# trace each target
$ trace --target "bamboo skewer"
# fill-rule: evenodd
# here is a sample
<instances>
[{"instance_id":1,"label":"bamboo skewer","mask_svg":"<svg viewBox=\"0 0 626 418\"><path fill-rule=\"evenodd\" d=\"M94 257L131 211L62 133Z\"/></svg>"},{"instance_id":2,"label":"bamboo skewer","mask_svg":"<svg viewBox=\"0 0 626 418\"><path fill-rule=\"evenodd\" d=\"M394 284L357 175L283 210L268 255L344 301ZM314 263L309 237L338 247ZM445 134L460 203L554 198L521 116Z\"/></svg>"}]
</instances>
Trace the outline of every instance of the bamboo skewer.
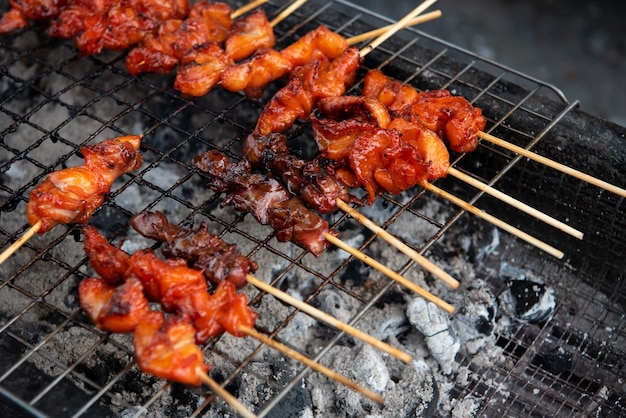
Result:
<instances>
[{"instance_id":1,"label":"bamboo skewer","mask_svg":"<svg viewBox=\"0 0 626 418\"><path fill-rule=\"evenodd\" d=\"M626 189L614 185L562 164L547 158L521 147L517 146L485 132L479 132L478 135L480 138L535 161L554 169L560 171L573 177L586 182L595 186L606 190L622 197L626 197Z\"/></svg>"},{"instance_id":2,"label":"bamboo skewer","mask_svg":"<svg viewBox=\"0 0 626 418\"><path fill-rule=\"evenodd\" d=\"M256 0L236 10L230 15L231 19L235 19L240 16L254 9L255 8L268 2L270 0Z\"/></svg>"},{"instance_id":3,"label":"bamboo skewer","mask_svg":"<svg viewBox=\"0 0 626 418\"><path fill-rule=\"evenodd\" d=\"M39 221L33 225L17 240L6 249L0 254L0 265L7 259L16 251L38 232L42 225L41 221Z\"/></svg>"},{"instance_id":4,"label":"bamboo skewer","mask_svg":"<svg viewBox=\"0 0 626 418\"><path fill-rule=\"evenodd\" d=\"M450 166L447 173L476 188L508 204L513 207L522 211L570 235L581 240L583 239L583 232L579 231L548 215L520 201L515 199L508 195L488 185L483 183L468 175Z\"/></svg>"},{"instance_id":5,"label":"bamboo skewer","mask_svg":"<svg viewBox=\"0 0 626 418\"><path fill-rule=\"evenodd\" d=\"M301 362L315 371L320 373L342 384L351 388L361 394L378 403L383 403L383 397L366 388L359 385L353 381L338 373L314 361L309 358L277 341L262 334L250 328L244 326L240 326L239 330L249 336L258 340L284 354L296 360Z\"/></svg>"},{"instance_id":6,"label":"bamboo skewer","mask_svg":"<svg viewBox=\"0 0 626 418\"><path fill-rule=\"evenodd\" d=\"M274 27L275 26L304 4L308 1L306 0L297 0L288 7L275 18L270 22L270 26Z\"/></svg>"},{"instance_id":7,"label":"bamboo skewer","mask_svg":"<svg viewBox=\"0 0 626 418\"><path fill-rule=\"evenodd\" d=\"M348 214L399 250L412 259L420 266L437 278L441 280L449 286L454 289L458 288L459 282L439 267L410 247L366 217L342 200L337 199L337 207Z\"/></svg>"},{"instance_id":8,"label":"bamboo skewer","mask_svg":"<svg viewBox=\"0 0 626 418\"><path fill-rule=\"evenodd\" d=\"M201 371L198 371L198 375L202 381L204 383L217 395L220 397L229 405L240 415L245 418L253 418L258 417L243 405L232 395L218 384L218 383L205 373Z\"/></svg>"},{"instance_id":9,"label":"bamboo skewer","mask_svg":"<svg viewBox=\"0 0 626 418\"><path fill-rule=\"evenodd\" d=\"M360 50L360 56L364 57L367 55L398 31L405 27L411 19L415 18L437 1L438 0L426 0L400 20L394 24L389 26L388 29L369 44Z\"/></svg>"},{"instance_id":10,"label":"bamboo skewer","mask_svg":"<svg viewBox=\"0 0 626 418\"><path fill-rule=\"evenodd\" d=\"M408 364L412 361L412 356L399 350L348 324L339 320L332 316L324 312L319 310L308 304L299 300L251 275L247 275L247 279L248 283L267 293L300 310L319 320L324 322L348 334L365 342L382 351L387 353L400 360Z\"/></svg>"},{"instance_id":11,"label":"bamboo skewer","mask_svg":"<svg viewBox=\"0 0 626 418\"><path fill-rule=\"evenodd\" d=\"M425 189L435 193L445 199L464 209L521 239L537 247L559 259L563 258L564 254L563 252L526 233L487 213L434 185L426 182L426 183L422 185Z\"/></svg>"},{"instance_id":12,"label":"bamboo skewer","mask_svg":"<svg viewBox=\"0 0 626 418\"><path fill-rule=\"evenodd\" d=\"M392 25L388 25L383 27L360 34L346 39L349 45L354 45L360 42L365 41L380 35L384 33L392 27ZM440 10L436 10L417 17L413 19L409 20L403 28L409 27L421 24L438 18L442 16L442 12Z\"/></svg>"},{"instance_id":13,"label":"bamboo skewer","mask_svg":"<svg viewBox=\"0 0 626 418\"><path fill-rule=\"evenodd\" d=\"M416 293L425 299L433 303L450 314L454 312L454 307L406 278L351 246L347 244L338 238L328 233L324 233L324 237L333 244L384 274L393 280Z\"/></svg>"}]
</instances>

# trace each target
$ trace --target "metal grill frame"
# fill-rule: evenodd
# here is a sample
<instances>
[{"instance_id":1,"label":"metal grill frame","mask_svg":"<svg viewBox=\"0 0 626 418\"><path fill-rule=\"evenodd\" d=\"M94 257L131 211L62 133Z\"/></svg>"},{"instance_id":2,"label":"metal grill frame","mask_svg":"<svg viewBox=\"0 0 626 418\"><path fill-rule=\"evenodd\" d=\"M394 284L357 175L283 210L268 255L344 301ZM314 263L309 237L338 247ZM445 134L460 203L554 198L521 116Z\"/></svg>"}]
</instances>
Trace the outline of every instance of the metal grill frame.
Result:
<instances>
[{"instance_id":1,"label":"metal grill frame","mask_svg":"<svg viewBox=\"0 0 626 418\"><path fill-rule=\"evenodd\" d=\"M127 219L112 229L111 239L125 237L131 212L118 201L138 187L151 189L155 196L145 210L171 202L179 208L176 221L186 224L205 219L225 237L237 235L247 241L246 252L253 258L269 254L285 259L283 270L260 276L278 285L296 269L311 276L318 284L306 298L312 300L326 287L332 287L362 304L349 322L357 326L373 306L390 296L395 283L380 277L373 292L365 293L346 285L342 277L352 260L348 258L324 274L318 260L289 244L277 244L270 231L259 235L244 224L245 216L224 211L222 216L214 215L221 198L205 191L201 198L194 187L202 178L186 159L180 158L189 148L201 150L217 147L235 157L241 141L250 130L259 104L242 96L221 92L210 92L211 98L185 99L172 89L168 77L149 75L133 78L125 71L122 54L108 52L96 57L77 57L70 43L48 38L33 27L0 39L3 79L17 90L0 89L0 122L8 125L0 129L3 155L13 155L0 165L2 173L22 163L38 167L41 173L16 187L0 184L0 246L6 246L22 234L29 225L6 223L4 219L23 216L29 190L51 171L80 161L76 154L84 144L129 132L128 128L138 124L148 127L142 150L147 161L139 171L123 177L95 218ZM513 224L528 226L542 238L558 239L570 257L562 264L515 240L500 256L507 259L537 258L536 272L549 273L558 279L551 283L563 299L553 319L542 324L517 326L511 335L501 335L498 342L512 363L483 369L462 353L456 360L476 376L469 388L455 383L451 396L480 396L484 401L477 415L500 414L538 416L552 415L575 416L600 410L612 417L624 412L624 385L619 374L608 369L624 370L623 350L618 343L626 338L624 272L624 261L608 261L589 250L595 243L581 244L539 226L516 214L508 217ZM167 382L148 395L138 394L136 400L120 399L114 388L138 375L128 338L101 333L85 320L75 298L63 306L47 302L52 293L68 293L89 270L85 259L66 259L64 248L79 246L77 229L60 227L26 244L19 256L1 266L0 292L16 292L24 305L9 315L1 311L0 338L20 346L23 352L8 369L0 370L0 396L33 416L67 416L63 409L50 412L50 396L61 397L69 381L85 393L83 404L71 416L106 414L106 404L137 411L134 416L149 414L152 406L175 389ZM420 88L446 88L464 96L486 111L489 131L515 143L551 154L549 139L556 128L579 117L577 102L569 103L559 89L412 28L391 39L368 56L358 78L360 82L366 69L377 67ZM536 179L547 191L532 203L549 211L574 206L583 213L571 216L575 226L584 225L590 214L604 213L607 225L589 226L584 232L603 230L615 255L625 250L618 237L626 228L624 200L548 172L535 164L483 143L474 155L456 156L454 166L503 189L528 197L515 178L527 176L526 187ZM312 1L276 28L280 46L322 23L348 37L391 22L387 19L343 0L322 4ZM422 203L438 199L419 189L408 196L379 196L381 204L393 209L381 225L390 231L401 216L413 216L431 224L437 231L414 249L423 254L436 253L443 239L466 225L468 214L454 208L443 222L420 211ZM539 366L546 342L567 344L606 372L599 376L552 375ZM64 364L48 351L57 336L75 329L88 333L94 341L72 364ZM208 358L230 364L232 372L220 377L231 390L263 348L248 352L242 362L218 346L226 337L208 343L205 349ZM16 373L32 372L34 356L50 364L49 383L33 389L12 386ZM89 357L102 353L118 352L120 357L112 380L96 382L88 365ZM259 416L269 415L311 371L303 368L281 385L269 401L256 405ZM506 218L508 213L504 206L449 179L438 184ZM148 179L161 166L178 168L182 174L168 188ZM47 105L69 115L53 127L38 121L38 112ZM41 137L23 149L6 142L19 129L31 130ZM208 392L199 392L204 399L191 416L201 416L211 409L228 411ZM319 361L346 336L335 331L311 357ZM571 317L571 300L582 301L574 313L588 323L588 329L575 329L559 319ZM68 150L54 156L36 154L44 141L54 141ZM599 297L586 295L587 287L567 287L559 282L572 275L598 292ZM601 348L594 336L601 328L612 327L614 340ZM31 271L51 272L42 286L23 283ZM30 315L47 317L54 326L26 329ZM79 88L92 98L78 104L68 103L70 91ZM331 219L337 230L350 230L352 222L347 216L335 215ZM290 324L295 310L272 329L260 328L273 337ZM52 92L43 80L48 76L67 81L67 86ZM36 75L14 73L26 61L42 70ZM66 138L81 120L90 124L83 136ZM411 275L417 269L410 261L393 267L400 273ZM16 109L29 94L41 100L27 109ZM377 238L369 235L358 247L368 254ZM564 195L561 202L545 202L552 189ZM267 296L252 292L252 305L259 306ZM511 388L509 395L495 389L492 380ZM223 137L211 138L218 124L229 134ZM271 1L266 9L275 13L281 6ZM168 136L178 137L179 142L166 144ZM294 137L306 131L305 124L295 131ZM605 385L611 389L610 397L602 389ZM595 205L585 213L589 201ZM100 113L104 101L108 110Z\"/></svg>"}]
</instances>

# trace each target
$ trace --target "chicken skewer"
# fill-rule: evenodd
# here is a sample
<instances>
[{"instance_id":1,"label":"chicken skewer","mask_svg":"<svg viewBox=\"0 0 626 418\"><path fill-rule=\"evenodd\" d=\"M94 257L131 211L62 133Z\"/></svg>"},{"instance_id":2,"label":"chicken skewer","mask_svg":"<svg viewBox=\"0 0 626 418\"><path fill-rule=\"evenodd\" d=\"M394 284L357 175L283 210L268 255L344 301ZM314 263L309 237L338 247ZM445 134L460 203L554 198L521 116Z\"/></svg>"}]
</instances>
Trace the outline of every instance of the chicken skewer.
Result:
<instances>
[{"instance_id":1,"label":"chicken skewer","mask_svg":"<svg viewBox=\"0 0 626 418\"><path fill-rule=\"evenodd\" d=\"M206 186L217 193L227 193L222 205L231 204L238 210L251 213L260 224L269 224L276 232L277 239L282 242L291 241L318 256L332 244L338 246L403 285L450 313L454 312L454 307L400 275L345 243L336 237L336 232L331 229L326 221L308 209L299 198L293 196L277 181L259 174L251 174L248 161L233 163L222 153L212 150L194 157L193 164L211 180Z\"/></svg>"},{"instance_id":2,"label":"chicken skewer","mask_svg":"<svg viewBox=\"0 0 626 418\"><path fill-rule=\"evenodd\" d=\"M411 187L418 185L436 193L480 217L559 258L563 257L563 252L484 212L450 194L446 193L429 182L444 175L448 171L449 163L448 151L439 137L424 126L398 118L392 120L382 105L373 99L363 97L348 96L323 99L319 102L319 109L330 117L322 120L312 115L315 137L323 157L335 161L334 165L328 165L325 169L332 171L336 177L352 187L364 186L368 194L368 203L372 203L378 194L385 192L396 194ZM360 110L355 112L356 105L368 108L364 112ZM334 120L333 116L342 117L341 121ZM344 119L347 115L353 118ZM377 119L370 116L376 115Z\"/></svg>"},{"instance_id":3,"label":"chicken skewer","mask_svg":"<svg viewBox=\"0 0 626 418\"><path fill-rule=\"evenodd\" d=\"M134 332L135 356L141 369L157 376L196 386L205 380L209 366L203 363L203 356L196 344L221 333L225 330L237 337L258 335L252 329L256 315L248 308L246 295L236 295L230 282L223 281L212 296L198 279L203 272L186 267L186 261L173 259L164 262L155 258L150 251L139 251L131 256L113 246L91 226L85 226L83 230L85 238L85 248L92 266L102 279L84 278L79 287L81 306L99 328L114 332ZM381 402L381 397L340 375L335 373L329 376L371 398ZM150 311L145 294L151 300L159 302L164 310L176 314L166 320L162 312ZM329 372L322 366L315 363L310 366L323 373ZM107 283L123 280L122 284L117 286ZM208 299L200 297L201 303L197 303L200 294L206 294ZM143 261L146 254L150 258L148 262ZM280 350L283 346L274 346Z\"/></svg>"},{"instance_id":4,"label":"chicken skewer","mask_svg":"<svg viewBox=\"0 0 626 418\"><path fill-rule=\"evenodd\" d=\"M455 290L459 286L459 282L433 263L351 207L346 201L353 201L361 205L361 200L350 195L346 186L323 170L319 159L306 161L291 154L287 145L287 137L281 134L272 134L265 137L259 137L255 135L249 135L243 143L243 153L246 160L255 166L263 168L281 180L290 193L301 197L307 206L321 213L329 213L340 209L348 214L411 258L419 265Z\"/></svg>"},{"instance_id":5,"label":"chicken skewer","mask_svg":"<svg viewBox=\"0 0 626 418\"><path fill-rule=\"evenodd\" d=\"M485 122L476 118L482 118L471 105L468 101L460 97L450 96L446 90L440 90L420 93L411 86L389 78L379 70L370 70L364 78L363 95L367 97L381 100L394 116L404 119L417 124L424 124L426 128L433 130L441 137L446 137L452 149L458 152L470 152L475 150L478 145L478 133L484 129ZM579 239L583 239L583 233L533 208L528 205L501 192L448 165L445 173L457 178L478 189L493 196L506 203L566 233Z\"/></svg>"},{"instance_id":6,"label":"chicken skewer","mask_svg":"<svg viewBox=\"0 0 626 418\"><path fill-rule=\"evenodd\" d=\"M187 260L189 266L203 270L205 275L214 285L218 284L215 279L219 275L215 270L229 272L221 275L222 279L232 281L238 288L248 283L291 305L317 319L322 321L391 355L408 364L413 357L321 311L306 303L300 301L266 283L249 273L250 269L241 268L240 256L228 257L226 262L222 263L213 261L217 258L226 258L215 252L207 243L215 243L219 238L208 233L205 223L201 224L199 230L187 230L178 226L170 224L164 214L160 212L143 212L131 218L131 224L135 230L145 237L166 242L162 252L167 257L181 258ZM234 252L234 248L229 248L230 252Z\"/></svg>"},{"instance_id":7,"label":"chicken skewer","mask_svg":"<svg viewBox=\"0 0 626 418\"><path fill-rule=\"evenodd\" d=\"M246 310L247 299L219 289L206 299L207 305L193 303L198 299L181 290L190 288L189 280L197 282L198 272L190 269L184 270L173 264L144 264L141 260L127 254L113 246L92 226L85 226L83 230L85 239L85 250L93 268L103 278L85 278L79 285L80 306L99 329L121 333L134 332L135 357L139 366L143 371L165 379L196 386L205 383L243 416L255 416L223 389L206 374L210 367L204 363L204 356L196 343L222 331L222 326L210 325L211 321L217 321L230 332L238 333L236 327L241 324L249 326L253 323L255 315L241 313ZM150 310L146 293L169 311L175 310L175 314L167 318L159 311ZM211 334L201 331L198 326L213 329ZM209 317L209 321L193 320L199 317ZM195 293L202 292L202 280ZM138 269L133 267L136 262L142 266ZM190 309L200 309L201 315Z\"/></svg>"},{"instance_id":8,"label":"chicken skewer","mask_svg":"<svg viewBox=\"0 0 626 418\"><path fill-rule=\"evenodd\" d=\"M0 263L3 262L31 237L37 233L43 234L59 224L86 223L97 208L101 206L114 181L122 175L138 169L144 161L139 151L141 136L133 135L108 139L99 143L82 147L81 152L86 160L84 165L55 171L45 177L43 181L32 190L27 207L27 216L30 227L22 237L0 254Z\"/></svg>"}]
</instances>

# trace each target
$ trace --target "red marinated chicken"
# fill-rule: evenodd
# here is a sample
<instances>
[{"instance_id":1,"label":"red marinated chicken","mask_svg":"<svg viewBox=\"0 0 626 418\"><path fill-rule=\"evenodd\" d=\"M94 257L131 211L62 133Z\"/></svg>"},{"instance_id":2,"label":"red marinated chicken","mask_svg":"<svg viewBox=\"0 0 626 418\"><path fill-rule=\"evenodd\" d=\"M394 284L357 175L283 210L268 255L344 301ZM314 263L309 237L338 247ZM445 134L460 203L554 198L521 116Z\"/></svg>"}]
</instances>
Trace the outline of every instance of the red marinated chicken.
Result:
<instances>
[{"instance_id":1,"label":"red marinated chicken","mask_svg":"<svg viewBox=\"0 0 626 418\"><path fill-rule=\"evenodd\" d=\"M149 311L136 326L134 334L134 341L135 357L141 370L159 377L198 387L202 384L201 374L205 374L210 368L204 361L203 353L195 343L195 329L185 316L172 316L166 319L162 312L155 311Z\"/></svg>"},{"instance_id":2,"label":"red marinated chicken","mask_svg":"<svg viewBox=\"0 0 626 418\"><path fill-rule=\"evenodd\" d=\"M112 332L123 333L132 332L138 323L149 311L148 302L143 292L143 287L137 279L130 277L122 284L116 287L111 285L101 278L90 278L84 279L80 282L78 292L81 306L91 320L98 328Z\"/></svg>"},{"instance_id":3,"label":"red marinated chicken","mask_svg":"<svg viewBox=\"0 0 626 418\"><path fill-rule=\"evenodd\" d=\"M393 116L402 118L423 125L448 141L451 149L457 152L469 152L474 151L478 143L478 132L484 130L486 121L482 114L481 109L474 107L464 97L454 96L446 90L419 92L411 86L389 78L379 70L370 70L364 79L363 96L377 99L387 107Z\"/></svg>"},{"instance_id":4,"label":"red marinated chicken","mask_svg":"<svg viewBox=\"0 0 626 418\"><path fill-rule=\"evenodd\" d=\"M41 221L41 226L38 232L42 234L59 224L86 223L97 208L102 205L105 196L109 191L113 182L123 174L136 170L142 165L143 161L139 151L140 136L127 136L105 140L97 144L86 146L81 149L85 162L83 166L68 168L51 173L37 186L32 190L27 207L27 219L32 226Z\"/></svg>"},{"instance_id":5,"label":"red marinated chicken","mask_svg":"<svg viewBox=\"0 0 626 418\"><path fill-rule=\"evenodd\" d=\"M266 105L258 120L255 132L261 135L267 135L273 132L281 132L290 128L297 119L307 120L313 108L320 98L341 96L345 93L346 89L354 80L356 70L360 67L361 59L358 49L350 46L343 54L331 61L326 58L322 58L314 60L301 67L297 67L291 74L289 83L277 92L274 96Z\"/></svg>"},{"instance_id":6,"label":"red marinated chicken","mask_svg":"<svg viewBox=\"0 0 626 418\"><path fill-rule=\"evenodd\" d=\"M99 54L103 49L122 50L140 43L149 35L157 32L160 24L169 19L180 19L186 16L190 10L187 0L123 0L114 4L106 10L96 12L87 17L84 26L84 31L77 35L76 46L84 54Z\"/></svg>"},{"instance_id":7,"label":"red marinated chicken","mask_svg":"<svg viewBox=\"0 0 626 418\"><path fill-rule=\"evenodd\" d=\"M186 19L169 19L163 23L155 34L148 34L141 44L131 50L126 59L126 65L130 73L134 75L147 72L168 73L174 69L176 65L180 64L182 59L195 49L210 42L222 43L230 32L232 24L231 14L232 10L227 4L218 2L199 1L192 6L189 15Z\"/></svg>"},{"instance_id":8,"label":"red marinated chicken","mask_svg":"<svg viewBox=\"0 0 626 418\"><path fill-rule=\"evenodd\" d=\"M322 25L300 38L296 42L279 51L267 48L261 49L249 58L237 64L226 69L222 77L222 84L225 89L236 92L243 91L251 97L259 97L263 89L272 81L284 77L296 68L314 60L323 58L334 59L342 55L349 46L346 39Z\"/></svg>"},{"instance_id":9,"label":"red marinated chicken","mask_svg":"<svg viewBox=\"0 0 626 418\"><path fill-rule=\"evenodd\" d=\"M52 19L59 15L67 0L10 0L11 9L0 18L0 34L8 33L27 26L29 20L38 22Z\"/></svg>"}]
</instances>

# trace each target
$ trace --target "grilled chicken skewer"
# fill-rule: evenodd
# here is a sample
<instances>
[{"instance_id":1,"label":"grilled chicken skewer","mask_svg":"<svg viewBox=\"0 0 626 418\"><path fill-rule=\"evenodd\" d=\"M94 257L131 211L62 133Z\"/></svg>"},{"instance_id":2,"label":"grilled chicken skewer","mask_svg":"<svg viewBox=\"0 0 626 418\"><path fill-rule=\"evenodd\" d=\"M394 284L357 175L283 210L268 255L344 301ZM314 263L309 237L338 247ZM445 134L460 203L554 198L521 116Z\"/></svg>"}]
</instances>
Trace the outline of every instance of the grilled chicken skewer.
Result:
<instances>
[{"instance_id":1,"label":"grilled chicken skewer","mask_svg":"<svg viewBox=\"0 0 626 418\"><path fill-rule=\"evenodd\" d=\"M81 150L85 160L84 165L55 171L46 176L43 181L32 190L27 207L27 218L31 227L23 236L0 255L0 264L5 260L31 237L36 233L43 234L59 224L87 223L95 210L101 206L114 181L122 175L138 169L144 162L139 150L141 136L133 135L108 139L96 144L84 146Z\"/></svg>"},{"instance_id":2,"label":"grilled chicken skewer","mask_svg":"<svg viewBox=\"0 0 626 418\"><path fill-rule=\"evenodd\" d=\"M98 279L90 278L83 280L78 287L81 305L92 321L101 329L116 332L134 332L135 357L142 370L166 379L197 386L206 381L209 367L203 363L203 355L195 343L201 343L225 331L237 337L248 335L258 337L252 329L257 315L248 308L246 295L235 293L233 284L223 280L212 295L208 293L201 271L189 268L184 260L174 259L163 261L157 258L151 250L138 251L131 256L110 244L94 227L87 226L83 228L85 240L85 249L93 269L103 277ZM334 374L332 378L379 402L381 397L340 375ZM148 310L148 299L159 303L164 310L175 314L166 320L162 312ZM312 367L325 374L326 369L315 363ZM282 351L289 356L293 353Z\"/></svg>"},{"instance_id":3,"label":"grilled chicken skewer","mask_svg":"<svg viewBox=\"0 0 626 418\"><path fill-rule=\"evenodd\" d=\"M194 165L210 179L207 186L216 193L227 193L222 205L231 204L238 210L251 213L260 224L269 225L276 231L276 238L282 242L291 241L318 256L332 244L339 246L373 267L450 313L454 311L454 307L364 254L339 240L336 232L330 229L328 222L307 208L300 198L292 196L278 181L259 174L253 174L248 161L232 162L222 153L213 150L197 155L193 161Z\"/></svg>"},{"instance_id":4,"label":"grilled chicken skewer","mask_svg":"<svg viewBox=\"0 0 626 418\"><path fill-rule=\"evenodd\" d=\"M312 115L314 132L323 156L336 160L352 155L351 164L355 168L368 161L361 151L369 141L361 138L374 138L365 135L366 131L383 133L390 129L398 131L397 146L405 146L405 152L417 152L422 160L416 164L424 164L426 176L419 179L413 178L404 184L398 178L384 180L380 171L377 180L387 192L395 194L412 186L417 183L432 182L449 174L460 179L473 186L494 196L516 208L537 218L581 240L583 233L491 187L470 177L450 166L448 151L440 135L448 124L456 124L455 129L449 129L455 141L455 148L462 148L471 152L476 145L467 143L476 136L471 132L474 125L471 105L462 98L449 96L446 91L430 91L425 101L437 96L445 102L424 113L432 118L431 128L424 125L418 113L393 112L393 116L387 113L387 108L375 98L379 96L386 100L392 94L385 89L376 89L380 94L372 94L370 75L376 72L371 70L365 78L364 91L370 97L360 96L345 96L320 100L318 108L321 114L328 116L324 120ZM375 188L372 184L368 189L370 203L375 198ZM466 114L456 116L454 108L467 107ZM446 105L445 101L455 98L455 105ZM375 77L385 77L381 72ZM436 127L439 134L431 129Z\"/></svg>"},{"instance_id":5,"label":"grilled chicken skewer","mask_svg":"<svg viewBox=\"0 0 626 418\"><path fill-rule=\"evenodd\" d=\"M447 148L439 136L416 120L408 121L402 118L392 119L382 104L373 99L363 97L348 96L319 100L320 110L330 116L325 120L312 115L315 137L323 157L336 162L326 167L338 179L352 187L364 187L368 194L368 203L372 203L378 194L385 192L395 194L414 186L419 185L438 194L480 217L559 258L564 257L562 252L482 211L433 185L429 182L446 175L449 171L449 156ZM465 143L458 142L457 146L464 147Z\"/></svg>"},{"instance_id":6,"label":"grilled chicken skewer","mask_svg":"<svg viewBox=\"0 0 626 418\"><path fill-rule=\"evenodd\" d=\"M190 267L202 270L209 281L216 285L221 281L226 280L233 282L238 288L248 283L307 313L316 318L397 358L408 364L412 360L411 356L311 306L296 299L258 279L248 272L257 269L245 268L245 264L257 264L241 255L235 248L234 244L226 244L217 236L210 234L203 222L198 229L188 230L176 225L170 224L164 214L160 212L143 212L131 218L131 223L134 229L145 237L166 242L162 252L166 257L180 258L185 259Z\"/></svg>"}]
</instances>

